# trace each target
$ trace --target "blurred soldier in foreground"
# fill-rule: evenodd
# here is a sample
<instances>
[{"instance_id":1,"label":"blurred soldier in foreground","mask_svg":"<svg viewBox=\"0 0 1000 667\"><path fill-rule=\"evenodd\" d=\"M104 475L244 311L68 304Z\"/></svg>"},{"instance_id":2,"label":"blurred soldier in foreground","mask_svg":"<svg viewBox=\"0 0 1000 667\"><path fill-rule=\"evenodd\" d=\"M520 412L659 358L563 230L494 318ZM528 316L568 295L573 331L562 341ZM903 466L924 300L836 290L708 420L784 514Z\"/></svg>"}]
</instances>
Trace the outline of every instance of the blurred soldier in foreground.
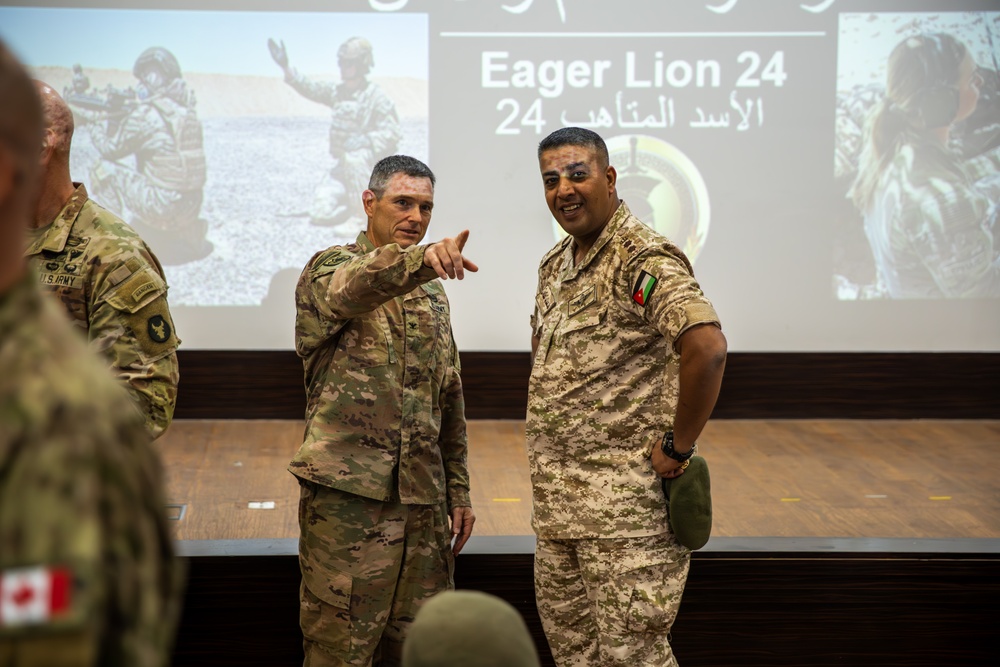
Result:
<instances>
[{"instance_id":1,"label":"blurred soldier in foreground","mask_svg":"<svg viewBox=\"0 0 1000 667\"><path fill-rule=\"evenodd\" d=\"M106 118L106 123L89 123L91 138L102 159L92 170L90 177L95 197L123 215L158 251L168 265L201 258L210 253L213 247L206 239L207 223L199 218L206 176L202 126L196 115L194 94L186 85L178 62L171 52L161 47L153 47L144 51L135 62L133 73L140 83L134 99L124 99L107 113L98 113L97 118ZM74 106L86 107L81 98L71 97ZM134 166L122 161L134 156ZM85 117L94 118L93 114L82 112Z\"/></svg>"},{"instance_id":2,"label":"blurred soldier in foreground","mask_svg":"<svg viewBox=\"0 0 1000 667\"><path fill-rule=\"evenodd\" d=\"M526 430L533 489L533 526L536 533L535 576L537 603L543 627L557 665L676 666L667 636L677 613L689 570L690 552L672 533L661 481L682 475L718 397L728 347L715 310L695 280L692 267L680 249L637 219L617 194L617 175L602 137L589 130L563 127L539 143L538 156L546 200L553 216L568 235L541 260L532 326L532 357Z\"/></svg>"},{"instance_id":3,"label":"blurred soldier in foreground","mask_svg":"<svg viewBox=\"0 0 1000 667\"><path fill-rule=\"evenodd\" d=\"M44 294L22 256L24 231L36 201L39 147L45 142L41 107L32 82L4 45L0 44L0 235L0 665L7 667L166 667L180 607L181 578L165 519L160 466L143 425L121 389L88 351L54 299Z\"/></svg>"},{"instance_id":4,"label":"blurred soldier in foreground","mask_svg":"<svg viewBox=\"0 0 1000 667\"><path fill-rule=\"evenodd\" d=\"M435 593L453 587L454 559L470 536L475 518L470 504L466 427L458 351L452 337L448 299L438 279L459 278L479 268L461 254L469 232L428 245L417 245L425 236L433 205L434 176L425 164L408 156L392 156L377 162L362 200L369 224L353 244L331 247L316 254L304 268L296 290L296 350L304 362L307 399L305 440L288 469L300 480L300 563L302 575L300 618L307 667L399 664L403 639L418 608Z\"/></svg>"},{"instance_id":5,"label":"blurred soldier in foreground","mask_svg":"<svg viewBox=\"0 0 1000 667\"><path fill-rule=\"evenodd\" d=\"M33 218L29 223L29 245L25 253L44 287L58 295L74 323L84 331L93 349L108 360L115 375L125 385L154 438L162 435L173 417L179 377L176 349L178 342L167 304L167 286L158 260L130 226L89 199L85 186L72 182L69 170L71 142L74 128L72 112L57 92L46 84L37 81L46 124L41 156L41 188Z\"/></svg>"},{"instance_id":6,"label":"blurred soldier in foreground","mask_svg":"<svg viewBox=\"0 0 1000 667\"><path fill-rule=\"evenodd\" d=\"M301 75L290 66L285 45L269 38L268 45L273 59L283 70L286 82L307 99L332 107L332 119L329 136L329 148L335 163L318 186L310 213L312 224L338 226L343 233L352 236L365 229L364 219L351 214L367 184L369 174L377 159L395 152L402 135L394 103L378 85L366 78L374 64L371 44L363 38L353 37L343 43L338 50L338 63L341 75L341 83L314 82Z\"/></svg>"},{"instance_id":7,"label":"blurred soldier in foreground","mask_svg":"<svg viewBox=\"0 0 1000 667\"><path fill-rule=\"evenodd\" d=\"M514 607L498 597L479 591L445 591L437 595L423 606L418 613L404 645L403 667L539 667L540 663L532 637L522 617Z\"/></svg>"}]
</instances>

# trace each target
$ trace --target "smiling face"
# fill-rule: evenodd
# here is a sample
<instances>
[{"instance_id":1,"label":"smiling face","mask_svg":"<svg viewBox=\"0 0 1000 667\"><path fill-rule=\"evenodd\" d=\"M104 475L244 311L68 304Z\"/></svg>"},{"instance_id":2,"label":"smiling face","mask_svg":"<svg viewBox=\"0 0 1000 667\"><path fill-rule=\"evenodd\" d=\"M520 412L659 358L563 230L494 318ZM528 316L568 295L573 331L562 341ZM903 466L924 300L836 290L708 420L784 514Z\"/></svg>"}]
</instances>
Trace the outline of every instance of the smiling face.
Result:
<instances>
[{"instance_id":1,"label":"smiling face","mask_svg":"<svg viewBox=\"0 0 1000 667\"><path fill-rule=\"evenodd\" d=\"M596 151L590 147L571 145L565 145L542 152L539 160L546 200L553 216L561 227L576 240L578 247L589 249L619 206L619 202L615 187L617 175L613 167L602 164Z\"/></svg>"},{"instance_id":2,"label":"smiling face","mask_svg":"<svg viewBox=\"0 0 1000 667\"><path fill-rule=\"evenodd\" d=\"M362 196L365 211L368 217L367 237L377 247L395 242L403 248L419 243L426 233L431 217L433 205L433 186L429 178L408 176L400 171L391 176L380 199L373 190L365 190Z\"/></svg>"}]
</instances>

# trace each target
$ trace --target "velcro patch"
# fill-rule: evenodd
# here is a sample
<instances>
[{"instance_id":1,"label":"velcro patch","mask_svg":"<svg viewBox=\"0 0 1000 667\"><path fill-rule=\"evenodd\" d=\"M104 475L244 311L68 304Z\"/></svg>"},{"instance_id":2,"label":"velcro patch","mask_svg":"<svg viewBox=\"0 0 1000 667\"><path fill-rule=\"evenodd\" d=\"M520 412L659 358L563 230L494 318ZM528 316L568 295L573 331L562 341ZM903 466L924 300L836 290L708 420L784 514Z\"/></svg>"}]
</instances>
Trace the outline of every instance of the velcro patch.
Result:
<instances>
[{"instance_id":1,"label":"velcro patch","mask_svg":"<svg viewBox=\"0 0 1000 667\"><path fill-rule=\"evenodd\" d=\"M658 280L646 271L641 271L637 280L632 290L632 298L634 302L644 307L647 303Z\"/></svg>"},{"instance_id":2,"label":"velcro patch","mask_svg":"<svg viewBox=\"0 0 1000 667\"><path fill-rule=\"evenodd\" d=\"M73 608L74 588L73 574L67 567L32 566L0 571L0 628L10 628L41 625L47 625L68 617Z\"/></svg>"},{"instance_id":3,"label":"velcro patch","mask_svg":"<svg viewBox=\"0 0 1000 667\"><path fill-rule=\"evenodd\" d=\"M150 303L137 312L127 316L127 321L135 336L142 354L146 361L159 359L177 347L178 343L173 323L168 310L166 299L158 298Z\"/></svg>"}]
</instances>

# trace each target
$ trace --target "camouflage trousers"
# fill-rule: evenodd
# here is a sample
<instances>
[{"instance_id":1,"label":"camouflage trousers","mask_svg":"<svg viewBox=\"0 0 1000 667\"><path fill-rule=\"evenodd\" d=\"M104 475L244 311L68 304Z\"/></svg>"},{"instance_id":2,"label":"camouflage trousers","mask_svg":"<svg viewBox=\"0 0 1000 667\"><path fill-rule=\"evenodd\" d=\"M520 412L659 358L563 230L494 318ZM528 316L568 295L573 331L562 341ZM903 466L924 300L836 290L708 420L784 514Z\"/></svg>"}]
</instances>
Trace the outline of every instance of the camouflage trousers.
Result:
<instances>
[{"instance_id":1,"label":"camouflage trousers","mask_svg":"<svg viewBox=\"0 0 1000 667\"><path fill-rule=\"evenodd\" d=\"M535 559L536 601L543 628L558 667L676 667L677 663L669 644L669 632L678 612L689 569L690 551L682 546L669 533L655 536L619 539L537 540Z\"/></svg>"},{"instance_id":2,"label":"camouflage trousers","mask_svg":"<svg viewBox=\"0 0 1000 667\"><path fill-rule=\"evenodd\" d=\"M299 554L302 582L300 589L300 623L304 637L305 667L329 667L347 665L399 665L404 637L419 607L437 592L454 588L454 566L449 522L446 505L428 506L382 502L350 494L300 479L299 519L301 532Z\"/></svg>"},{"instance_id":3,"label":"camouflage trousers","mask_svg":"<svg viewBox=\"0 0 1000 667\"><path fill-rule=\"evenodd\" d=\"M116 162L104 160L96 164L90 175L95 199L123 218L128 216L126 221L132 224L139 222L154 229L203 237L205 223L198 218L203 200L203 190L177 191L158 186L147 176L129 167Z\"/></svg>"}]
</instances>

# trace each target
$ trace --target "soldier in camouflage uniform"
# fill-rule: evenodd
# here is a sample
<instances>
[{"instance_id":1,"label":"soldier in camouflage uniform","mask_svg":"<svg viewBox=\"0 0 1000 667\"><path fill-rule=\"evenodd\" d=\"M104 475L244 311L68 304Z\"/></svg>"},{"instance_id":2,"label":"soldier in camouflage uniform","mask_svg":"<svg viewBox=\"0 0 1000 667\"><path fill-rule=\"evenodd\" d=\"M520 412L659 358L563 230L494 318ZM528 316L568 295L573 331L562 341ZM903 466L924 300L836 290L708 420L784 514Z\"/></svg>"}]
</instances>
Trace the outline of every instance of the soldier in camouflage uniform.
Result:
<instances>
[{"instance_id":1,"label":"soldier in camouflage uniform","mask_svg":"<svg viewBox=\"0 0 1000 667\"><path fill-rule=\"evenodd\" d=\"M172 420L177 394L179 373L176 349L179 344L167 303L167 287L160 264L141 238L124 222L89 199L85 186L71 182L69 164L74 119L66 103L51 87L38 82L45 112L46 130L42 156L42 185L25 254L44 287L59 296L74 324L84 331L93 349L107 359L115 375L124 384L153 437L161 436Z\"/></svg>"},{"instance_id":2,"label":"soldier in camouflage uniform","mask_svg":"<svg viewBox=\"0 0 1000 667\"><path fill-rule=\"evenodd\" d=\"M965 161L949 148L951 127L975 112L982 80L966 47L951 35L940 33L908 37L890 54L886 96L872 111L862 168L852 189L853 199L865 218L865 231L875 259L880 292L889 298L1000 297L1000 232L996 220L1000 147L973 158Z\"/></svg>"},{"instance_id":3,"label":"soldier in camouflage uniform","mask_svg":"<svg viewBox=\"0 0 1000 667\"><path fill-rule=\"evenodd\" d=\"M338 63L342 77L339 84L311 81L290 67L284 44L269 39L269 46L273 59L283 70L286 82L302 96L331 108L332 120L329 135L329 149L335 163L318 186L310 213L312 224L335 226L345 234L356 234L364 228L364 220L350 213L366 187L371 169L377 159L395 152L402 135L394 103L378 85L368 80L367 76L374 64L371 44L363 38L353 37L343 43L338 50Z\"/></svg>"},{"instance_id":4,"label":"soldier in camouflage uniform","mask_svg":"<svg viewBox=\"0 0 1000 667\"><path fill-rule=\"evenodd\" d=\"M606 145L596 133L578 128L565 128L550 135L539 144L539 162L549 209L568 235L542 259L532 325L532 363L526 431L533 490L533 526L536 533L535 580L538 610L557 665L601 666L677 665L667 639L686 583L690 553L672 535L660 479L679 476L718 397L727 347L714 309L694 279L691 266L682 251L634 217L616 193L616 170L609 165Z\"/></svg>"},{"instance_id":5,"label":"soldier in camouflage uniform","mask_svg":"<svg viewBox=\"0 0 1000 667\"><path fill-rule=\"evenodd\" d=\"M163 47L151 47L137 57L132 73L140 80L138 99L123 119L113 118L103 124L89 123L91 138L102 159L92 170L90 177L95 196L128 219L172 264L202 258L212 250L211 243L206 240L207 222L199 217L206 178L206 167L202 126L196 114L194 93L188 89L176 58ZM122 161L134 156L134 166Z\"/></svg>"},{"instance_id":6,"label":"soldier in camouflage uniform","mask_svg":"<svg viewBox=\"0 0 1000 667\"><path fill-rule=\"evenodd\" d=\"M178 562L174 558L164 510L160 465L141 421L122 391L83 344L54 299L44 294L22 256L25 220L31 217L38 177L38 150L43 141L41 108L29 78L0 43L0 180L0 492L0 665L7 667L167 667L180 607L182 580Z\"/></svg>"},{"instance_id":7,"label":"soldier in camouflage uniform","mask_svg":"<svg viewBox=\"0 0 1000 667\"><path fill-rule=\"evenodd\" d=\"M434 175L422 162L405 156L392 156L378 162L362 199L369 223L355 243L321 250L307 263L296 288L296 351L304 361L307 402L305 440L288 469L301 480L300 508L301 622L307 666L399 664L402 641L418 607L435 593L453 587L453 559L468 539L475 518L470 504L466 430L459 359L451 331L448 300L438 278L459 278L478 268L461 254L469 232L429 245L417 245L425 235L433 204Z\"/></svg>"}]
</instances>

